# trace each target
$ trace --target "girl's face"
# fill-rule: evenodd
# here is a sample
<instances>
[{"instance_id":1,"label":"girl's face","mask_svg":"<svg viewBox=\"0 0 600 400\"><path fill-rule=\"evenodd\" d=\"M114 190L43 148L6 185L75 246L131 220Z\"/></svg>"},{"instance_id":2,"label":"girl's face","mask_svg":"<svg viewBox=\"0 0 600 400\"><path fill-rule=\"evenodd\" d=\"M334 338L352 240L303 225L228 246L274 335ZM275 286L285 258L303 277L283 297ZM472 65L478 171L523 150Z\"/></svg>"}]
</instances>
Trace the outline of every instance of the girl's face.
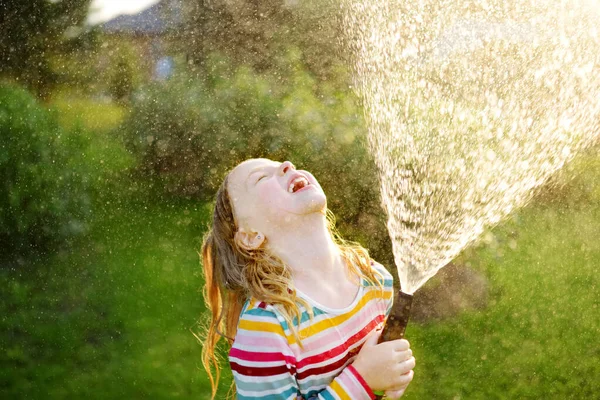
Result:
<instances>
[{"instance_id":1,"label":"girl's face","mask_svg":"<svg viewBox=\"0 0 600 400\"><path fill-rule=\"evenodd\" d=\"M289 161L277 162L267 159L249 159L240 164L229 174L228 189L237 225L241 229L260 232L267 236L281 232L281 229L290 229L306 215L323 212L326 206L326 196L314 176L305 170L296 170L295 166Z\"/></svg>"}]
</instances>

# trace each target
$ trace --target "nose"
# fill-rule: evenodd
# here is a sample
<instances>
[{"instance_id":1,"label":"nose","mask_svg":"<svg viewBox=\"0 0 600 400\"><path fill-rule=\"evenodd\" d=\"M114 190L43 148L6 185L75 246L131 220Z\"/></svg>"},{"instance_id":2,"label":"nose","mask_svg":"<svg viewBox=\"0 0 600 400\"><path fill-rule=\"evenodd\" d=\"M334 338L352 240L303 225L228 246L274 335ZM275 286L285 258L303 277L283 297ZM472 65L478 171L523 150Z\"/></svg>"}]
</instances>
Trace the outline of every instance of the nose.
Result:
<instances>
[{"instance_id":1,"label":"nose","mask_svg":"<svg viewBox=\"0 0 600 400\"><path fill-rule=\"evenodd\" d=\"M279 168L279 174L281 175L285 175L289 169L295 169L294 165L289 161L286 161L282 163Z\"/></svg>"}]
</instances>

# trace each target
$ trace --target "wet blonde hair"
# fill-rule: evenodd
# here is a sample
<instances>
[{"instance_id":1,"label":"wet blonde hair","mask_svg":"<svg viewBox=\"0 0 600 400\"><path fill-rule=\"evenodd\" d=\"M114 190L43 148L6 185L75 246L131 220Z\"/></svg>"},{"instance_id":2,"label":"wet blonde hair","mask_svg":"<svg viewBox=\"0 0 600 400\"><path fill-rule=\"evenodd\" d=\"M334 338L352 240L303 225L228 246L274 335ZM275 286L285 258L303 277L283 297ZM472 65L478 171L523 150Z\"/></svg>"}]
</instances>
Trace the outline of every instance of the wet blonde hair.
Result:
<instances>
[{"instance_id":1,"label":"wet blonde hair","mask_svg":"<svg viewBox=\"0 0 600 400\"><path fill-rule=\"evenodd\" d=\"M220 374L220 366L215 350L221 337L225 338L231 346L235 338L239 316L246 300L253 298L276 306L287 323L300 346L302 346L301 339L293 322L295 318L299 325L301 318L300 304L304 306L312 319L312 309L305 300L297 296L293 288L291 270L282 260L267 251L262 247L251 250L241 248L233 238L237 228L227 187L229 178L228 174L216 194L212 225L204 236L201 253L205 283L203 291L205 301L210 313L210 320L202 339L196 336L202 343L202 363L209 377L212 389L212 400L216 395ZM339 249L351 272L382 289L383 276L372 267L368 251L357 243L342 239L335 227L335 217L330 210L326 209L325 213L328 223L328 229ZM235 385L233 382L228 395L233 396L235 392Z\"/></svg>"}]
</instances>

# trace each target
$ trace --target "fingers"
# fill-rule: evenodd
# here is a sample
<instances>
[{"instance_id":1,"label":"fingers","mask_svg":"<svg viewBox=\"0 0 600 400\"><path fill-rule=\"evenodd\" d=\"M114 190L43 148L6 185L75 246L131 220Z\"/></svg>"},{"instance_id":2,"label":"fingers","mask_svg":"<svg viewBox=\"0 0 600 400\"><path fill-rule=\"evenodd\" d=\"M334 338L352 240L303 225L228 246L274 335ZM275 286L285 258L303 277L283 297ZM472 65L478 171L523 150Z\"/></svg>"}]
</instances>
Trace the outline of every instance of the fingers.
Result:
<instances>
[{"instance_id":1,"label":"fingers","mask_svg":"<svg viewBox=\"0 0 600 400\"><path fill-rule=\"evenodd\" d=\"M410 358L399 363L397 365L395 372L401 375L407 374L408 373L412 371L416 364L416 361L414 357L410 357Z\"/></svg>"},{"instance_id":2,"label":"fingers","mask_svg":"<svg viewBox=\"0 0 600 400\"><path fill-rule=\"evenodd\" d=\"M413 356L412 350L410 349L407 350L394 353L394 356L398 363L409 359Z\"/></svg>"},{"instance_id":3,"label":"fingers","mask_svg":"<svg viewBox=\"0 0 600 400\"><path fill-rule=\"evenodd\" d=\"M371 331L367 337L367 338L364 343L363 346L372 346L377 345L378 341L379 338L382 332L382 329L378 329Z\"/></svg>"},{"instance_id":4,"label":"fingers","mask_svg":"<svg viewBox=\"0 0 600 400\"><path fill-rule=\"evenodd\" d=\"M387 389L385 393L388 397L393 399L402 396L404 392L410 383L413 379L414 375L414 371L411 370L410 372L399 376L395 379L394 385Z\"/></svg>"},{"instance_id":5,"label":"fingers","mask_svg":"<svg viewBox=\"0 0 600 400\"><path fill-rule=\"evenodd\" d=\"M390 387L396 389L394 390L406 389L406 388L414 378L414 371L410 370L408 373L402 374L397 376L394 380L394 384Z\"/></svg>"},{"instance_id":6,"label":"fingers","mask_svg":"<svg viewBox=\"0 0 600 400\"><path fill-rule=\"evenodd\" d=\"M405 339L398 339L400 340L396 340L392 341L394 351L405 351L409 350L410 346L409 342Z\"/></svg>"}]
</instances>

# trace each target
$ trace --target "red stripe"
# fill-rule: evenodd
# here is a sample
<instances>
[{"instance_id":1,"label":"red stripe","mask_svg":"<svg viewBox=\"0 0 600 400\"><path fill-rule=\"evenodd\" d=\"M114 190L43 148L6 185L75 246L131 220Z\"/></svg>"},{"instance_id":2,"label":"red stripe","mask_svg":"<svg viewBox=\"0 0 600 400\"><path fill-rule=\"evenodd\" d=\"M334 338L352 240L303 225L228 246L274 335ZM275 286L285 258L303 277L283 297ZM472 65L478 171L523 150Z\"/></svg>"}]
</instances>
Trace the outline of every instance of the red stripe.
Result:
<instances>
[{"instance_id":1,"label":"red stripe","mask_svg":"<svg viewBox=\"0 0 600 400\"><path fill-rule=\"evenodd\" d=\"M300 369L308 365L322 362L322 361L333 358L340 355L350 347L365 337L370 332L384 319L384 315L378 315L362 329L356 333L343 343L322 353L317 354L303 359L296 364L298 369Z\"/></svg>"},{"instance_id":2,"label":"red stripe","mask_svg":"<svg viewBox=\"0 0 600 400\"><path fill-rule=\"evenodd\" d=\"M290 364L295 364L295 358L287 356L280 352L257 352L247 351L232 347L229 353L229 356L248 361L255 362L265 362L284 361Z\"/></svg>"},{"instance_id":3,"label":"red stripe","mask_svg":"<svg viewBox=\"0 0 600 400\"><path fill-rule=\"evenodd\" d=\"M261 366L250 366L238 364L237 362L230 361L231 369L242 375L251 376L268 376L286 373L296 374L295 359L278 352L273 352L265 353L246 351L235 348L230 348L230 356L241 359L253 362L272 362L281 361L283 365L265 367ZM363 338L378 325L384 316L379 315L356 334L351 337L345 344L336 347L337 351L329 351L309 358L314 363L322 361L348 350L349 347ZM298 374L296 379L301 380L306 379L313 375L327 374L344 366L350 358L354 356L361 346L347 353L343 358L334 363L321 367L308 369ZM308 365L306 359L301 363Z\"/></svg>"},{"instance_id":4,"label":"red stripe","mask_svg":"<svg viewBox=\"0 0 600 400\"><path fill-rule=\"evenodd\" d=\"M317 367L306 370L297 374L297 380L299 381L308 379L314 375L322 375L330 373L343 367L352 356L348 354L336 362L321 367Z\"/></svg>"},{"instance_id":5,"label":"red stripe","mask_svg":"<svg viewBox=\"0 0 600 400\"><path fill-rule=\"evenodd\" d=\"M289 369L287 365L284 365L268 367L249 366L241 365L235 362L230 362L230 366L232 370L242 375L249 376L269 376L278 375L282 374L287 373L295 374L295 369L291 365Z\"/></svg>"},{"instance_id":6,"label":"red stripe","mask_svg":"<svg viewBox=\"0 0 600 400\"><path fill-rule=\"evenodd\" d=\"M351 364L346 367L350 371L363 387L365 390L369 395L371 399L375 399L376 397L369 385L367 383L362 376L355 368L352 364Z\"/></svg>"},{"instance_id":7,"label":"red stripe","mask_svg":"<svg viewBox=\"0 0 600 400\"><path fill-rule=\"evenodd\" d=\"M298 372L297 379L302 380L306 379L314 375L321 375L330 373L344 366L350 358L354 356L357 352L353 351L351 352L347 352L344 357L333 363L320 367L310 368L302 372ZM347 342L335 348L338 349L337 355L342 354L350 346L366 336L370 332L383 320L383 316L379 315L359 332L351 337ZM303 359L301 364L305 364L308 365L323 361L326 359L332 358L330 355L331 351L326 352L310 358L314 361L308 364ZM298 363L296 368L300 368L300 363ZM358 351L362 345L357 349Z\"/></svg>"}]
</instances>

